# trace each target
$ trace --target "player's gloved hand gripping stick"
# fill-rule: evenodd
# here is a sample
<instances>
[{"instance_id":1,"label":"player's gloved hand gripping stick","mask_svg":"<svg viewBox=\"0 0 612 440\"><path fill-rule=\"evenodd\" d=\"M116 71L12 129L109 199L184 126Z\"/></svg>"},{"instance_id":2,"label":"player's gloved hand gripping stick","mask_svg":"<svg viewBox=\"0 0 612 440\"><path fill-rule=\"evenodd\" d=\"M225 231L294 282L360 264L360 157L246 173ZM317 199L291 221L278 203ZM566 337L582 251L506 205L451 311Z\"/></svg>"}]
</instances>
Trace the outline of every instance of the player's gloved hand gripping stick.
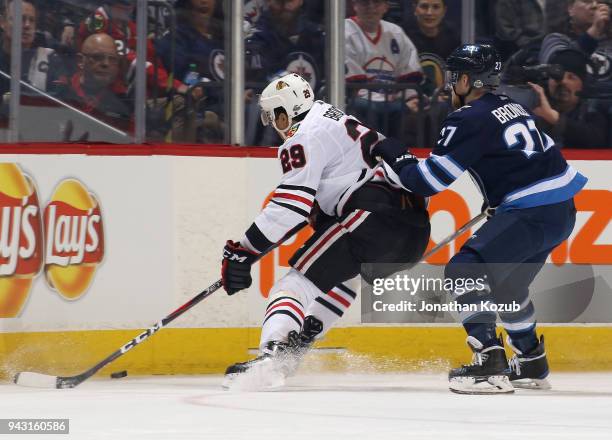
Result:
<instances>
[{"instance_id":1,"label":"player's gloved hand gripping stick","mask_svg":"<svg viewBox=\"0 0 612 440\"><path fill-rule=\"evenodd\" d=\"M250 287L252 282L252 278L250 273L252 265L258 260L259 256L253 252L241 246L239 242L228 240L223 250L222 277L223 285L229 296L239 291Z\"/></svg>"},{"instance_id":2,"label":"player's gloved hand gripping stick","mask_svg":"<svg viewBox=\"0 0 612 440\"><path fill-rule=\"evenodd\" d=\"M394 138L385 138L374 146L372 151L372 155L378 162L383 161L395 171L399 175L402 168L410 164L418 164L418 160L402 142Z\"/></svg>"},{"instance_id":3,"label":"player's gloved hand gripping stick","mask_svg":"<svg viewBox=\"0 0 612 440\"><path fill-rule=\"evenodd\" d=\"M223 277L198 294L190 300L143 332L98 363L83 373L73 376L55 376L32 372L20 372L15 375L14 381L17 385L44 388L73 388L88 379L101 369L149 338L174 320L222 287L227 283L226 289L230 295L251 285L250 266L265 254L255 255L232 241L228 241L224 249L224 260L222 268ZM283 242L297 231L293 230L282 239L277 245Z\"/></svg>"},{"instance_id":4,"label":"player's gloved hand gripping stick","mask_svg":"<svg viewBox=\"0 0 612 440\"><path fill-rule=\"evenodd\" d=\"M62 389L67 388L74 388L92 376L101 369L149 338L187 311L224 286L224 278L220 279L165 317L86 371L74 376L57 376L31 372L21 372L16 374L14 381L17 385L33 387ZM236 283L229 282L230 286L225 286L230 295L242 289L240 285L250 286L250 266L264 255L256 256L247 250L229 240L224 249L224 261L222 270L227 284L226 262L241 263L233 266L233 274L240 274L235 279ZM483 212L467 223L451 235L439 243L422 257L422 261L429 257L484 218L487 215ZM287 234L286 238L294 234Z\"/></svg>"}]
</instances>

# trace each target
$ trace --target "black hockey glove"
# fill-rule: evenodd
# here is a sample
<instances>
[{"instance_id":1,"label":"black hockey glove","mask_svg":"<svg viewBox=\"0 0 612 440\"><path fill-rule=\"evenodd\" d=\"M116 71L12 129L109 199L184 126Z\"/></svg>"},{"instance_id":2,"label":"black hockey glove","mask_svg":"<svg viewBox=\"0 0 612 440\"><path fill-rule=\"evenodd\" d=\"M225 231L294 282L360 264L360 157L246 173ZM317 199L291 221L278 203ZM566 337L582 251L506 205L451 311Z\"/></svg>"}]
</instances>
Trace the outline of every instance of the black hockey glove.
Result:
<instances>
[{"instance_id":1,"label":"black hockey glove","mask_svg":"<svg viewBox=\"0 0 612 440\"><path fill-rule=\"evenodd\" d=\"M222 273L222 278L223 286L228 295L232 295L241 290L248 288L252 284L251 269L252 264L257 260L258 256L254 253L243 247L239 243L228 240L223 250Z\"/></svg>"},{"instance_id":2,"label":"black hockey glove","mask_svg":"<svg viewBox=\"0 0 612 440\"><path fill-rule=\"evenodd\" d=\"M388 165L390 165L392 168L399 176L402 168L408 165L413 164L418 164L418 160L415 155L408 151L402 155L395 158L393 162L389 162L385 161Z\"/></svg>"},{"instance_id":3,"label":"black hockey glove","mask_svg":"<svg viewBox=\"0 0 612 440\"><path fill-rule=\"evenodd\" d=\"M405 153L408 149L405 144L397 139L393 138L386 138L375 144L372 150L372 154L377 161L385 160L388 163L397 157Z\"/></svg>"},{"instance_id":4,"label":"black hockey glove","mask_svg":"<svg viewBox=\"0 0 612 440\"><path fill-rule=\"evenodd\" d=\"M398 175L403 167L409 164L414 164L418 163L417 157L413 155L405 145L396 139L390 138L386 138L374 146L373 151L373 155L379 160L384 160Z\"/></svg>"}]
</instances>

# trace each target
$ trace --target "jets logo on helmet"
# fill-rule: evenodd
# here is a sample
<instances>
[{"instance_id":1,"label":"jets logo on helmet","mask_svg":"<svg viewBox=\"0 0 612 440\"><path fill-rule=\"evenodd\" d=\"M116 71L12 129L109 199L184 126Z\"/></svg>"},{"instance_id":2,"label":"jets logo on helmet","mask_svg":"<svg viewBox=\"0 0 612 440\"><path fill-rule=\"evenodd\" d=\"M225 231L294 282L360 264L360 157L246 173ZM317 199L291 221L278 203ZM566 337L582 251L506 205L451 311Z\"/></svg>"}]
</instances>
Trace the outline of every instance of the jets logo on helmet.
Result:
<instances>
[{"instance_id":1,"label":"jets logo on helmet","mask_svg":"<svg viewBox=\"0 0 612 440\"><path fill-rule=\"evenodd\" d=\"M449 85L455 85L461 74L468 74L471 87L478 88L487 87L494 88L499 85L502 66L501 59L497 51L492 45L484 44L465 44L455 49L448 58L446 62L448 71L448 81Z\"/></svg>"},{"instance_id":2,"label":"jets logo on helmet","mask_svg":"<svg viewBox=\"0 0 612 440\"><path fill-rule=\"evenodd\" d=\"M476 51L477 51L478 48L476 46L472 45L469 45L464 48L472 54Z\"/></svg>"}]
</instances>

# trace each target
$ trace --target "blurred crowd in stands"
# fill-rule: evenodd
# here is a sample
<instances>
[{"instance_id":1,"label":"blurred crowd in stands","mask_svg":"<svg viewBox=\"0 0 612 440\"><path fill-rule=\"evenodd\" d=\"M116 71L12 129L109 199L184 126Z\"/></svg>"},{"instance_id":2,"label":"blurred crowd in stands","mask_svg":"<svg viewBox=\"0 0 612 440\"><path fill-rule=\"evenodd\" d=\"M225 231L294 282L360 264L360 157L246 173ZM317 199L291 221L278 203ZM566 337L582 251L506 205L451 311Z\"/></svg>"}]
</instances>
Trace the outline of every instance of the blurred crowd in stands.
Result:
<instances>
[{"instance_id":1,"label":"blurred crowd in stands","mask_svg":"<svg viewBox=\"0 0 612 440\"><path fill-rule=\"evenodd\" d=\"M612 143L612 29L609 0L476 0L476 42L493 43L505 61L501 92L511 96L535 114L536 122L564 148L605 148ZM461 41L461 0L346 0L345 35L346 110L387 135L400 137L413 146L431 147L436 141L440 124L450 110L445 82L445 58ZM135 0L23 0L22 78L22 105L45 105L50 95L105 123L129 133L134 127L136 45ZM147 53L147 136L149 140L195 143L223 143L225 131L225 39L230 37L224 27L224 0L168 0L149 2ZM270 80L287 72L297 72L310 82L319 99L327 99L324 0L245 0L244 15L246 87L244 95L246 111L246 145L278 145L276 134L260 125L257 94ZM10 90L11 52L14 0L3 0L0 22L2 45L0 53L1 124L7 125Z\"/></svg>"}]
</instances>

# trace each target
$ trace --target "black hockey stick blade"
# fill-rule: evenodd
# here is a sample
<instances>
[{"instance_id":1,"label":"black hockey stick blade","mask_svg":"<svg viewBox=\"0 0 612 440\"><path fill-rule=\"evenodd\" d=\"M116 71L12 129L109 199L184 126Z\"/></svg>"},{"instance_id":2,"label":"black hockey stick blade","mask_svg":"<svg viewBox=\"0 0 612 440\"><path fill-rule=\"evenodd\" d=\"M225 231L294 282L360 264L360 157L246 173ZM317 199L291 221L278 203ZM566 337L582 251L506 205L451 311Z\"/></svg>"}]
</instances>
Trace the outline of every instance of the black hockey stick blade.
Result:
<instances>
[{"instance_id":1,"label":"black hockey stick blade","mask_svg":"<svg viewBox=\"0 0 612 440\"><path fill-rule=\"evenodd\" d=\"M33 372L21 372L16 374L14 378L14 383L21 386L43 388L54 388L59 389L74 388L92 376L98 371L153 335L166 326L175 319L222 287L222 280L219 280L214 283L160 321L137 336L107 357L83 373L73 376L56 376Z\"/></svg>"}]
</instances>

